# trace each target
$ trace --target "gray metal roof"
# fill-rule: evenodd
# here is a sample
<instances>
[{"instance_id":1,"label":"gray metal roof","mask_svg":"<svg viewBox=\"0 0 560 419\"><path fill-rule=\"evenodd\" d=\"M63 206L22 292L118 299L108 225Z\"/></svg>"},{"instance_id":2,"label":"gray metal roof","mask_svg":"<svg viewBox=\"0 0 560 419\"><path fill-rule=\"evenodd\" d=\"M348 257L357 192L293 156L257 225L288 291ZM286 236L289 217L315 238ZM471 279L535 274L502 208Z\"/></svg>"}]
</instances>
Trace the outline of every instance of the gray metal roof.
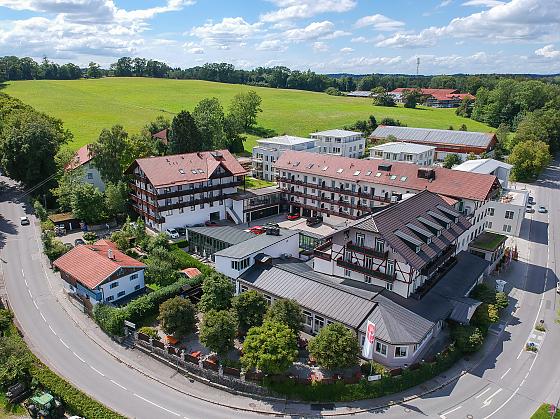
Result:
<instances>
[{"instance_id":1,"label":"gray metal roof","mask_svg":"<svg viewBox=\"0 0 560 419\"><path fill-rule=\"evenodd\" d=\"M346 137L355 136L357 135L362 136L361 132L352 131L340 129L330 129L332 130L328 130L311 133L310 135L324 136L337 137L341 137L339 138Z\"/></svg>"},{"instance_id":2,"label":"gray metal roof","mask_svg":"<svg viewBox=\"0 0 560 419\"><path fill-rule=\"evenodd\" d=\"M252 236L248 239L215 253L215 256L220 256L238 259L242 259L256 253L263 251L266 253L265 249L270 246L275 244L295 235L299 235L299 232L285 229L280 229L280 235L278 236L262 234L256 236L251 233L246 233Z\"/></svg>"},{"instance_id":3,"label":"gray metal roof","mask_svg":"<svg viewBox=\"0 0 560 419\"><path fill-rule=\"evenodd\" d=\"M202 227L195 227L187 228L187 239L190 231L227 243L231 245L236 245L240 243L244 242L256 236L252 233L247 232L240 229L229 226L223 226L209 227L206 226Z\"/></svg>"},{"instance_id":4,"label":"gray metal roof","mask_svg":"<svg viewBox=\"0 0 560 419\"><path fill-rule=\"evenodd\" d=\"M257 144L278 144L291 146L292 145L306 143L311 142L312 144L315 140L313 139L301 137L286 135L278 136L268 138L264 138L257 140Z\"/></svg>"},{"instance_id":5,"label":"gray metal roof","mask_svg":"<svg viewBox=\"0 0 560 419\"><path fill-rule=\"evenodd\" d=\"M452 301L453 309L449 317L452 320L462 324L468 324L475 312L477 307L483 303L480 301L469 298L459 298Z\"/></svg>"},{"instance_id":6,"label":"gray metal roof","mask_svg":"<svg viewBox=\"0 0 560 419\"><path fill-rule=\"evenodd\" d=\"M378 151L394 153L406 153L417 154L427 152L436 148L433 146L413 143L401 142L390 142L370 147L370 150L374 150Z\"/></svg>"},{"instance_id":7,"label":"gray metal roof","mask_svg":"<svg viewBox=\"0 0 560 419\"><path fill-rule=\"evenodd\" d=\"M385 138L392 134L398 141L411 141L437 145L440 144L446 144L461 145L487 148L495 134L491 133L477 132L471 132L456 130L447 130L420 128L389 126L378 126L370 136L374 138Z\"/></svg>"}]
</instances>

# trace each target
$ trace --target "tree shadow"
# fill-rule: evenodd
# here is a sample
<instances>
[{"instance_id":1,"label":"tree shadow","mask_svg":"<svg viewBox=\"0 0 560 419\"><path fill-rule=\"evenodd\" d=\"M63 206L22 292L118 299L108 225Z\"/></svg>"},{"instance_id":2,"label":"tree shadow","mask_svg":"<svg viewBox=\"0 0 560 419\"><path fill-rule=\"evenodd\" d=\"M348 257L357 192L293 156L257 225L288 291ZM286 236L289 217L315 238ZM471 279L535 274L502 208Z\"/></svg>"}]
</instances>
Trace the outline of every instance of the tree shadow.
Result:
<instances>
[{"instance_id":1,"label":"tree shadow","mask_svg":"<svg viewBox=\"0 0 560 419\"><path fill-rule=\"evenodd\" d=\"M259 126L254 126L246 130L246 133L252 135L258 136L263 138L267 138L276 136L278 135L277 131Z\"/></svg>"}]
</instances>

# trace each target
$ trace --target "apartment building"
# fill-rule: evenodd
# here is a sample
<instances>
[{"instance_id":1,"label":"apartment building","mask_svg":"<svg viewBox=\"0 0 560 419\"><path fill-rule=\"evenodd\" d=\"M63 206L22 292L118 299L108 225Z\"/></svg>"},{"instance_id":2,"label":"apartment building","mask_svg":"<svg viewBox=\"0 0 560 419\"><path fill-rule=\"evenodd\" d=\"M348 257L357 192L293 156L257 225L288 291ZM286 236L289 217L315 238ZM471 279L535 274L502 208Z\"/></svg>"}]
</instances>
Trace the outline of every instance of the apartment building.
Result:
<instances>
[{"instance_id":1,"label":"apartment building","mask_svg":"<svg viewBox=\"0 0 560 419\"><path fill-rule=\"evenodd\" d=\"M381 159L391 161L396 161L414 164L424 166L431 166L435 161L435 151L436 147L427 145L399 142L390 142L371 147L370 148L370 159Z\"/></svg>"},{"instance_id":2,"label":"apartment building","mask_svg":"<svg viewBox=\"0 0 560 419\"><path fill-rule=\"evenodd\" d=\"M365 146L366 142L361 132L357 132L339 129L332 129L334 130L329 130L311 133L310 138L315 140L315 144L317 148L317 153L334 155L346 157L359 158L365 153Z\"/></svg>"},{"instance_id":3,"label":"apartment building","mask_svg":"<svg viewBox=\"0 0 560 419\"><path fill-rule=\"evenodd\" d=\"M275 173L274 164L283 152L287 150L316 152L315 139L284 135L270 138L266 138L257 140L257 146L253 147L252 154L252 173L253 177L270 181L275 181Z\"/></svg>"},{"instance_id":4,"label":"apartment building","mask_svg":"<svg viewBox=\"0 0 560 419\"><path fill-rule=\"evenodd\" d=\"M380 140L386 141L389 137L395 141L427 145L436 147L435 161L443 161L448 154L456 154L460 156L462 160L466 160L470 153L480 157L493 155L497 139L495 133L473 132L454 130L448 130L406 127L388 126L379 125L369 137L374 144Z\"/></svg>"},{"instance_id":5,"label":"apartment building","mask_svg":"<svg viewBox=\"0 0 560 419\"><path fill-rule=\"evenodd\" d=\"M71 162L65 169L66 171L79 170L83 171L83 182L91 184L103 192L105 189L105 184L98 169L96 167L93 161L93 157L89 151L88 145L85 145L76 151L74 158Z\"/></svg>"},{"instance_id":6,"label":"apartment building","mask_svg":"<svg viewBox=\"0 0 560 419\"><path fill-rule=\"evenodd\" d=\"M236 223L241 223L243 219L243 205L234 206L234 200L237 196L237 188L244 185L244 178L248 173L228 150L204 152L137 159L126 171L133 179L130 184L132 205L134 209L150 228L160 231L170 228L188 226L203 223L209 220L229 219Z\"/></svg>"}]
</instances>

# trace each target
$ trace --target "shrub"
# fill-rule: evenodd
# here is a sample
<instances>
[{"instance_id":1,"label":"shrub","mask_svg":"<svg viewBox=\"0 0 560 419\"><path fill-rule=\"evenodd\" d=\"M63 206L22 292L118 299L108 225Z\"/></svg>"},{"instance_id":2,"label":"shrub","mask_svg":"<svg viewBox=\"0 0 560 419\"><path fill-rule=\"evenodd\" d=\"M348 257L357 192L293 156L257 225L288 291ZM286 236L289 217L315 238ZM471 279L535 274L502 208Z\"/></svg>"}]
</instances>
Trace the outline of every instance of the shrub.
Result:
<instances>
[{"instance_id":1,"label":"shrub","mask_svg":"<svg viewBox=\"0 0 560 419\"><path fill-rule=\"evenodd\" d=\"M495 302L495 306L500 310L504 309L508 306L509 302L509 300L507 294L503 292L498 292L497 294L496 292Z\"/></svg>"},{"instance_id":2,"label":"shrub","mask_svg":"<svg viewBox=\"0 0 560 419\"><path fill-rule=\"evenodd\" d=\"M237 320L232 312L225 310L219 311L211 310L206 312L201 323L199 337L201 343L219 355L223 355L233 348L237 325Z\"/></svg>"},{"instance_id":3,"label":"shrub","mask_svg":"<svg viewBox=\"0 0 560 419\"><path fill-rule=\"evenodd\" d=\"M124 334L124 322L126 315L123 309L107 305L100 303L95 306L93 312L96 323L107 333L112 335L121 336Z\"/></svg>"},{"instance_id":4,"label":"shrub","mask_svg":"<svg viewBox=\"0 0 560 419\"><path fill-rule=\"evenodd\" d=\"M492 304L496 302L496 291L492 288L486 284L482 283L475 286L471 292L470 295L471 298L476 299L483 302L483 303Z\"/></svg>"},{"instance_id":5,"label":"shrub","mask_svg":"<svg viewBox=\"0 0 560 419\"><path fill-rule=\"evenodd\" d=\"M148 336L154 339L158 339L159 341L159 335L156 329L152 327L144 326L139 329L138 332Z\"/></svg>"},{"instance_id":6,"label":"shrub","mask_svg":"<svg viewBox=\"0 0 560 419\"><path fill-rule=\"evenodd\" d=\"M12 322L13 316L9 310L3 309L0 308L0 332L1 332L6 331L10 326ZM0 337L2 334L0 333Z\"/></svg>"},{"instance_id":7,"label":"shrub","mask_svg":"<svg viewBox=\"0 0 560 419\"><path fill-rule=\"evenodd\" d=\"M314 339L310 341L308 347L309 352L316 360L319 365L327 369L349 368L357 365L360 348L356 337L354 333L340 323L332 323L322 328Z\"/></svg>"},{"instance_id":8,"label":"shrub","mask_svg":"<svg viewBox=\"0 0 560 419\"><path fill-rule=\"evenodd\" d=\"M499 322L499 312L496 306L493 304L482 303L476 310L471 320L471 324L477 326L485 332L491 324Z\"/></svg>"},{"instance_id":9,"label":"shrub","mask_svg":"<svg viewBox=\"0 0 560 419\"><path fill-rule=\"evenodd\" d=\"M535 326L535 328L537 331L544 332L546 331L546 329L545 325L541 323L537 323Z\"/></svg>"},{"instance_id":10,"label":"shrub","mask_svg":"<svg viewBox=\"0 0 560 419\"><path fill-rule=\"evenodd\" d=\"M178 337L184 336L194 331L196 324L196 308L190 301L177 296L167 300L162 303L159 308L159 314L158 319L161 323L162 330L168 335L172 334Z\"/></svg>"},{"instance_id":11,"label":"shrub","mask_svg":"<svg viewBox=\"0 0 560 419\"><path fill-rule=\"evenodd\" d=\"M47 212L41 203L37 200L35 200L33 204L34 209L36 216L41 220L39 221L43 222L47 221L48 216Z\"/></svg>"},{"instance_id":12,"label":"shrub","mask_svg":"<svg viewBox=\"0 0 560 419\"><path fill-rule=\"evenodd\" d=\"M455 341L458 349L465 353L472 353L477 351L481 348L484 341L484 337L481 331L478 327L472 326L466 326L461 325L455 326L452 330L452 337Z\"/></svg>"},{"instance_id":13,"label":"shrub","mask_svg":"<svg viewBox=\"0 0 560 419\"><path fill-rule=\"evenodd\" d=\"M198 304L199 309L203 312L207 312L213 310L219 311L228 309L231 307L231 303L234 292L234 287L230 280L223 275L216 273L208 276L204 279L202 287L203 294L199 303Z\"/></svg>"},{"instance_id":14,"label":"shrub","mask_svg":"<svg viewBox=\"0 0 560 419\"><path fill-rule=\"evenodd\" d=\"M99 239L96 233L94 232L87 232L83 234L83 238L88 244L92 244Z\"/></svg>"},{"instance_id":15,"label":"shrub","mask_svg":"<svg viewBox=\"0 0 560 419\"><path fill-rule=\"evenodd\" d=\"M325 91L326 94L336 96L342 96L342 94L339 89L338 89L334 87L328 87Z\"/></svg>"},{"instance_id":16,"label":"shrub","mask_svg":"<svg viewBox=\"0 0 560 419\"><path fill-rule=\"evenodd\" d=\"M233 298L232 306L236 314L240 333L244 334L252 327L261 325L263 321L263 318L268 308L267 302L263 295L251 289L250 291L244 292Z\"/></svg>"},{"instance_id":17,"label":"shrub","mask_svg":"<svg viewBox=\"0 0 560 419\"><path fill-rule=\"evenodd\" d=\"M172 254L175 259L179 265L177 269L183 269L193 267L198 268L204 275L209 275L215 272L211 267L201 262L189 254L177 247L174 249L172 245L172 250L168 253ZM174 246L178 245L176 243Z\"/></svg>"}]
</instances>

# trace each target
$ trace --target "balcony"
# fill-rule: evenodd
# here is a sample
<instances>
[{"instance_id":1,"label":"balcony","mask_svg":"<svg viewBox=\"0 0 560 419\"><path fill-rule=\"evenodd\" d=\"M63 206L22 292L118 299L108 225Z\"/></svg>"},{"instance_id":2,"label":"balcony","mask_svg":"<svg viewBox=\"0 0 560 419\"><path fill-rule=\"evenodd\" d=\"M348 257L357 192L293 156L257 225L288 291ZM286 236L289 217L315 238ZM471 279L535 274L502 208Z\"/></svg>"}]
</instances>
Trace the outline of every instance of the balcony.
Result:
<instances>
[{"instance_id":1,"label":"balcony","mask_svg":"<svg viewBox=\"0 0 560 419\"><path fill-rule=\"evenodd\" d=\"M237 195L237 192L234 193L215 195L211 197L202 198L191 200L184 200L183 202L171 203L173 204L159 206L158 209L161 212L180 208L184 208L196 205L208 203L226 199Z\"/></svg>"},{"instance_id":2,"label":"balcony","mask_svg":"<svg viewBox=\"0 0 560 419\"><path fill-rule=\"evenodd\" d=\"M359 246L355 244L350 241L346 244L346 248L349 250L356 252L361 253L365 255L374 257L380 259L386 259L388 255L388 251L383 251L381 252L376 250L376 249L364 246Z\"/></svg>"},{"instance_id":3,"label":"balcony","mask_svg":"<svg viewBox=\"0 0 560 419\"><path fill-rule=\"evenodd\" d=\"M220 189L235 188L239 187L243 185L243 180L232 181L232 182L216 184L217 185L209 185L201 187L192 188L187 188L177 191L161 193L157 193L157 199L161 199L172 198L182 196L186 196L198 193L202 193Z\"/></svg>"},{"instance_id":4,"label":"balcony","mask_svg":"<svg viewBox=\"0 0 560 419\"><path fill-rule=\"evenodd\" d=\"M445 263L452 257L453 257L456 250L456 245L450 245L441 255L427 264L420 272L420 274L429 277L435 273L439 267Z\"/></svg>"},{"instance_id":5,"label":"balcony","mask_svg":"<svg viewBox=\"0 0 560 419\"><path fill-rule=\"evenodd\" d=\"M318 258L328 261L332 260L331 259L331 253L330 251L332 247L332 242L328 241L316 247L313 251L313 255Z\"/></svg>"},{"instance_id":6,"label":"balcony","mask_svg":"<svg viewBox=\"0 0 560 419\"><path fill-rule=\"evenodd\" d=\"M293 195L309 199L316 200L322 203L327 203L335 205L342 207L354 209L359 210L365 213L373 212L373 208L368 206L362 205L358 203L353 203L340 199L333 199L329 198L302 192L294 190L285 191L285 193L289 195ZM317 208L324 212L329 211L325 208Z\"/></svg>"},{"instance_id":7,"label":"balcony","mask_svg":"<svg viewBox=\"0 0 560 419\"><path fill-rule=\"evenodd\" d=\"M354 262L350 262L343 259L343 257L339 257L337 260L337 266L367 275L373 277L380 279L387 282L394 282L396 278L396 272L391 275L369 268L358 264Z\"/></svg>"},{"instance_id":8,"label":"balcony","mask_svg":"<svg viewBox=\"0 0 560 419\"><path fill-rule=\"evenodd\" d=\"M132 208L141 216L143 216L148 219L154 222L159 223L164 223L166 218L158 215L153 215L148 212L144 209L133 203Z\"/></svg>"}]
</instances>

